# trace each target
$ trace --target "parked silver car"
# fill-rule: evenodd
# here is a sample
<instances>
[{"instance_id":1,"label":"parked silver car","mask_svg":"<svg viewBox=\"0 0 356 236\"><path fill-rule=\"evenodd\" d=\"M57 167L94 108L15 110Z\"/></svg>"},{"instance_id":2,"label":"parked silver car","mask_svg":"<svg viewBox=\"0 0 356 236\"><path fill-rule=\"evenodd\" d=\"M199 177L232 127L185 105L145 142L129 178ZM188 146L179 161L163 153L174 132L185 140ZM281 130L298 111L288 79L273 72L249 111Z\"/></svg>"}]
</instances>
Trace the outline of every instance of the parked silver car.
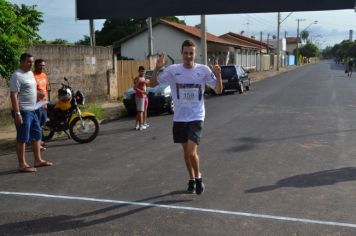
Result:
<instances>
[{"instance_id":1,"label":"parked silver car","mask_svg":"<svg viewBox=\"0 0 356 236\"><path fill-rule=\"evenodd\" d=\"M147 87L148 97L149 102L148 105L148 112L152 113L167 112L170 114L174 114L174 108L170 85L158 85L154 87ZM125 91L124 96L123 102L126 109L130 115L136 114L135 91L133 88L129 88L129 89ZM146 79L150 79L152 75L153 71L149 69L146 73Z\"/></svg>"}]
</instances>

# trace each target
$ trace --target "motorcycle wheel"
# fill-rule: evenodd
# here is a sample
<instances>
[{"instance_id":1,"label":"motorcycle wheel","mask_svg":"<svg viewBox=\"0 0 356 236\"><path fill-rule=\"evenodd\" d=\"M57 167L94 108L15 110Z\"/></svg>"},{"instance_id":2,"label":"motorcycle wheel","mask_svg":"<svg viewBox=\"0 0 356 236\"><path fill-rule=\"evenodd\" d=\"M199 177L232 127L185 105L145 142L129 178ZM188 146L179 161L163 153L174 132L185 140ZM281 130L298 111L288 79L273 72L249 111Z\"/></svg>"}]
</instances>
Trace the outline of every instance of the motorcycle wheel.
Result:
<instances>
[{"instance_id":1,"label":"motorcycle wheel","mask_svg":"<svg viewBox=\"0 0 356 236\"><path fill-rule=\"evenodd\" d=\"M74 118L70 125L69 132L70 130L70 135L73 139L74 140L79 143L86 143L90 142L95 139L98 134L99 130L99 125L97 119L93 116L88 116L86 117L82 117L84 125L84 127L82 127L81 121L79 117Z\"/></svg>"},{"instance_id":2,"label":"motorcycle wheel","mask_svg":"<svg viewBox=\"0 0 356 236\"><path fill-rule=\"evenodd\" d=\"M46 128L42 127L42 140L44 141L48 141L52 139L54 135L55 132L51 130L48 128Z\"/></svg>"}]
</instances>

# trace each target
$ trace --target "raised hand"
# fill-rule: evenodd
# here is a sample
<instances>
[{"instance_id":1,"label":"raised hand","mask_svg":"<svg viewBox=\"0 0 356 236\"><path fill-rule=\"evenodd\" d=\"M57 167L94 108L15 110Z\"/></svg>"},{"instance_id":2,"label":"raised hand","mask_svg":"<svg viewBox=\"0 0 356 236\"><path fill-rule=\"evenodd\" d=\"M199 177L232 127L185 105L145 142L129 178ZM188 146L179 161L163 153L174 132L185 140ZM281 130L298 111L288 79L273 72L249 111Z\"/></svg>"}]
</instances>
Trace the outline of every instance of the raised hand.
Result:
<instances>
[{"instance_id":1,"label":"raised hand","mask_svg":"<svg viewBox=\"0 0 356 236\"><path fill-rule=\"evenodd\" d=\"M158 59L156 63L156 69L159 70L164 67L164 66L166 62L166 57L165 53L161 52L159 55Z\"/></svg>"},{"instance_id":2,"label":"raised hand","mask_svg":"<svg viewBox=\"0 0 356 236\"><path fill-rule=\"evenodd\" d=\"M221 74L221 68L218 63L218 60L215 60L214 63L214 65L211 65L212 70L215 75L215 76L219 77Z\"/></svg>"}]
</instances>

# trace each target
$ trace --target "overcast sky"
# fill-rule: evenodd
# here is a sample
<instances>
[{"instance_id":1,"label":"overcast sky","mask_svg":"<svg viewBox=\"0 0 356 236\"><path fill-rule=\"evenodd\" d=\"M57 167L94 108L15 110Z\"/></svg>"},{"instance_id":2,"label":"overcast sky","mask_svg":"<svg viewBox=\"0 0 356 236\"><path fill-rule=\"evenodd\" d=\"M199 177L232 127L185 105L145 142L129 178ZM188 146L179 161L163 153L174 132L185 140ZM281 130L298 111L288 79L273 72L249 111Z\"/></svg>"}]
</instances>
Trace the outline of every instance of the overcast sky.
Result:
<instances>
[{"instance_id":1,"label":"overcast sky","mask_svg":"<svg viewBox=\"0 0 356 236\"><path fill-rule=\"evenodd\" d=\"M331 46L344 40L349 38L349 30L356 32L356 12L352 10L340 10L337 11L299 12L294 12L288 17L288 13L282 13L281 20L285 19L281 25L281 34L284 35L287 31L287 37L295 37L297 33L297 19L303 19L300 22L300 31L307 27L313 41L322 47ZM12 3L31 5L37 5L37 10L44 13L44 22L40 27L40 34L43 39L52 40L59 38L65 39L72 42L82 39L84 35L89 35L89 23L85 20L75 21L75 7L74 0L8 0ZM218 36L227 32L234 32L239 33L244 30L244 35L249 36L253 35L260 39L260 32L263 32L263 39L266 40L268 34L272 35L276 35L277 29L277 13L263 13L259 14L239 14L217 15L210 15L206 17L207 31ZM200 23L200 16L179 16L179 18L185 20L187 24L193 26ZM95 30L101 30L104 20L95 20ZM317 20L317 24L312 23ZM355 41L356 33L353 38Z\"/></svg>"}]
</instances>

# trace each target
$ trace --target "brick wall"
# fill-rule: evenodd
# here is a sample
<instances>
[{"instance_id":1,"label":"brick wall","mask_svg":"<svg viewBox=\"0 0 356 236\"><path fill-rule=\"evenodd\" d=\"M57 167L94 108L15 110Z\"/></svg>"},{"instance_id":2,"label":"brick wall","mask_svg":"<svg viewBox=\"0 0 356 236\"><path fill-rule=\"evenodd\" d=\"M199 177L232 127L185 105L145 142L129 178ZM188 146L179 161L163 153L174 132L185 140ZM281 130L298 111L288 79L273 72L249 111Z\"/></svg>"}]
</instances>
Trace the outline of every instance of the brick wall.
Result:
<instances>
[{"instance_id":1,"label":"brick wall","mask_svg":"<svg viewBox=\"0 0 356 236\"><path fill-rule=\"evenodd\" d=\"M116 60L113 59L113 51L111 47L97 47L93 48L88 46L75 46L53 45L37 45L28 50L36 60L40 58L46 60L46 72L48 75L51 89L50 96L51 100L55 100L57 95L57 91L63 81L64 76L68 78L74 91L81 90L84 94L88 101L116 100L118 96L117 82L114 65L116 65ZM11 102L9 96L9 88L5 80L0 77L0 124L4 114L8 116L11 106Z\"/></svg>"},{"instance_id":2,"label":"brick wall","mask_svg":"<svg viewBox=\"0 0 356 236\"><path fill-rule=\"evenodd\" d=\"M111 75L115 73L112 48L108 47L97 47L93 48L88 46L75 46L53 45L38 45L29 49L29 52L33 55L35 59L41 58L46 61L46 73L48 74L51 90L51 99L55 98L57 94L57 91L63 81L64 76L68 78L74 90L81 90L89 100L98 100L117 99L115 92L117 89L110 88L116 84L111 81L116 77Z\"/></svg>"}]
</instances>

